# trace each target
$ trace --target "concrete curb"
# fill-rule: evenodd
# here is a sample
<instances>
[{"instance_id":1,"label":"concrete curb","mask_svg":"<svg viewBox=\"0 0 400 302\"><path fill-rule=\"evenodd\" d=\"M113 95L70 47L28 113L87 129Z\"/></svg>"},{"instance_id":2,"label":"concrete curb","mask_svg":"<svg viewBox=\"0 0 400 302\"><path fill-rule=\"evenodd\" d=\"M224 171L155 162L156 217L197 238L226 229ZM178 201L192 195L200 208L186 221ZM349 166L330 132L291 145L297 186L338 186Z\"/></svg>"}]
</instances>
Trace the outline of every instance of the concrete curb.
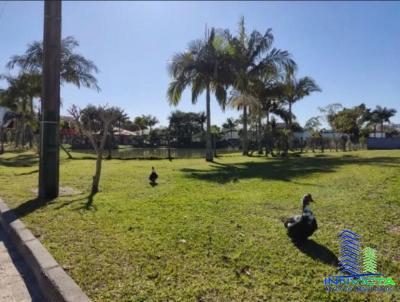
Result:
<instances>
[{"instance_id":1,"label":"concrete curb","mask_svg":"<svg viewBox=\"0 0 400 302\"><path fill-rule=\"evenodd\" d=\"M51 302L89 302L90 300L87 296L72 279L62 268L45 248L16 216L0 198L0 222L5 232L15 246L17 250L28 266L31 270L44 296Z\"/></svg>"}]
</instances>

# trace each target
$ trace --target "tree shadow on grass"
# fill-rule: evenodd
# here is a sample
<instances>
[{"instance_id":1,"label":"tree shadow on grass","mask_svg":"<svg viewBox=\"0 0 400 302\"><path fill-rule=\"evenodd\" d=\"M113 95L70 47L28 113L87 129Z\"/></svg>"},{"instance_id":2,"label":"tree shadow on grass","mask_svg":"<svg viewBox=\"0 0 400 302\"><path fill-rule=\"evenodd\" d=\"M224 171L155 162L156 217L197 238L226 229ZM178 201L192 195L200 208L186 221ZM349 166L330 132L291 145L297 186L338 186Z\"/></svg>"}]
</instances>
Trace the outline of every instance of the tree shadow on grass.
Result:
<instances>
[{"instance_id":1,"label":"tree shadow on grass","mask_svg":"<svg viewBox=\"0 0 400 302\"><path fill-rule=\"evenodd\" d=\"M8 167L31 167L37 165L39 161L39 159L37 155L29 154L22 154L9 158L0 158L0 165L2 165Z\"/></svg>"},{"instance_id":2,"label":"tree shadow on grass","mask_svg":"<svg viewBox=\"0 0 400 302\"><path fill-rule=\"evenodd\" d=\"M43 207L49 204L49 200L48 202L42 200L38 198L32 198L34 199L27 200L27 201L12 209L12 212L10 212L10 217L12 217L13 213L19 218L23 217L37 210L38 209Z\"/></svg>"},{"instance_id":3,"label":"tree shadow on grass","mask_svg":"<svg viewBox=\"0 0 400 302\"><path fill-rule=\"evenodd\" d=\"M180 170L186 174L186 177L223 184L242 179L259 178L266 180L272 180L291 181L293 178L305 176L316 173L328 173L335 172L338 167L351 164L362 165L376 165L388 167L400 167L400 158L396 157L385 157L363 158L355 156L345 156L341 157L326 157L320 158L316 157L294 158L279 159L267 160L263 162L248 162L233 164L227 164L216 162L209 163L212 170L208 169L206 170L186 168Z\"/></svg>"},{"instance_id":4,"label":"tree shadow on grass","mask_svg":"<svg viewBox=\"0 0 400 302\"><path fill-rule=\"evenodd\" d=\"M93 205L93 199L96 194L97 193L90 193L87 197L87 199L85 203L81 208L81 209L90 210L97 210L97 207Z\"/></svg>"},{"instance_id":5,"label":"tree shadow on grass","mask_svg":"<svg viewBox=\"0 0 400 302\"><path fill-rule=\"evenodd\" d=\"M3 216L9 223L13 221L17 218L23 217L39 209L47 206L53 204L52 200L44 201L38 198L33 198L25 202L14 208L10 211L4 213ZM93 199L96 194L89 194L88 196L81 198L65 202L62 204L56 207L56 209L60 209L72 203L77 201L86 200L86 201L82 206L78 208L78 210L82 209L87 210L98 210L93 204Z\"/></svg>"},{"instance_id":6,"label":"tree shadow on grass","mask_svg":"<svg viewBox=\"0 0 400 302\"><path fill-rule=\"evenodd\" d=\"M16 174L13 175L17 176L22 176L31 175L39 172L39 170L37 169L29 172L28 172Z\"/></svg>"},{"instance_id":7,"label":"tree shadow on grass","mask_svg":"<svg viewBox=\"0 0 400 302\"><path fill-rule=\"evenodd\" d=\"M68 200L56 206L55 209L58 210L65 207L75 203L76 202L81 202L82 200L83 204L81 206L76 208L75 210L83 210L81 209L88 210L97 210L97 208L94 204L93 206L93 201L95 194L90 193L87 195L79 198L73 199Z\"/></svg>"},{"instance_id":8,"label":"tree shadow on grass","mask_svg":"<svg viewBox=\"0 0 400 302\"><path fill-rule=\"evenodd\" d=\"M331 265L337 267L339 262L339 261L337 257L331 250L324 246L318 243L311 239L309 239L304 242L300 244L295 244L295 245L300 251L313 259L328 265Z\"/></svg>"}]
</instances>

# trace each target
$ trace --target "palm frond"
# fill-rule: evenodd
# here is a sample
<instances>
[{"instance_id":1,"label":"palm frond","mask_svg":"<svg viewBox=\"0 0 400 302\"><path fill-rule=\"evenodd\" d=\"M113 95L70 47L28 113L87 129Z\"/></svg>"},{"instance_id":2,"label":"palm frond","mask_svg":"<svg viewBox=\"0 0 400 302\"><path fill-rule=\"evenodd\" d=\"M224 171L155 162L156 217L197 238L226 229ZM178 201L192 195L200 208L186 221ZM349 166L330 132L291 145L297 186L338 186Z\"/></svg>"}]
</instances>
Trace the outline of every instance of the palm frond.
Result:
<instances>
[{"instance_id":1,"label":"palm frond","mask_svg":"<svg viewBox=\"0 0 400 302\"><path fill-rule=\"evenodd\" d=\"M196 76L191 83L192 89L192 102L193 104L197 103L197 100L199 96L206 88L206 84L203 78L199 75Z\"/></svg>"},{"instance_id":2,"label":"palm frond","mask_svg":"<svg viewBox=\"0 0 400 302\"><path fill-rule=\"evenodd\" d=\"M168 70L170 75L175 78L177 78L183 76L183 74L190 72L195 66L194 55L192 52L185 52L181 53L176 53L172 58L168 66Z\"/></svg>"},{"instance_id":3,"label":"palm frond","mask_svg":"<svg viewBox=\"0 0 400 302\"><path fill-rule=\"evenodd\" d=\"M170 104L171 105L177 106L181 98L183 91L186 87L189 84L185 81L183 81L179 79L171 82L168 87L167 93L167 97Z\"/></svg>"},{"instance_id":4,"label":"palm frond","mask_svg":"<svg viewBox=\"0 0 400 302\"><path fill-rule=\"evenodd\" d=\"M313 92L320 92L321 90L320 88L312 78L308 77L304 77L300 79L299 79L295 87L295 93L297 98L302 98L309 95Z\"/></svg>"},{"instance_id":5,"label":"palm frond","mask_svg":"<svg viewBox=\"0 0 400 302\"><path fill-rule=\"evenodd\" d=\"M253 96L249 94L242 93L235 91L233 91L229 100L229 105L233 108L235 108L239 110L243 109L243 107L253 107L259 106L259 103L257 99Z\"/></svg>"},{"instance_id":6,"label":"palm frond","mask_svg":"<svg viewBox=\"0 0 400 302\"><path fill-rule=\"evenodd\" d=\"M226 106L227 100L227 93L226 89L223 85L219 84L215 85L213 85L212 89L214 92L217 100L223 111L224 111Z\"/></svg>"},{"instance_id":7,"label":"palm frond","mask_svg":"<svg viewBox=\"0 0 400 302\"><path fill-rule=\"evenodd\" d=\"M97 67L92 61L87 59L74 51L79 45L78 41L72 36L69 36L61 40L61 69L60 74L62 83L63 82L71 83L79 87L83 86L89 88L94 88L100 91L97 79L95 78L94 73L98 73L99 71ZM22 73L28 73L41 74L43 65L43 42L36 41L28 45L27 49L23 55L14 55L7 64L7 68L12 69L18 67Z\"/></svg>"}]
</instances>

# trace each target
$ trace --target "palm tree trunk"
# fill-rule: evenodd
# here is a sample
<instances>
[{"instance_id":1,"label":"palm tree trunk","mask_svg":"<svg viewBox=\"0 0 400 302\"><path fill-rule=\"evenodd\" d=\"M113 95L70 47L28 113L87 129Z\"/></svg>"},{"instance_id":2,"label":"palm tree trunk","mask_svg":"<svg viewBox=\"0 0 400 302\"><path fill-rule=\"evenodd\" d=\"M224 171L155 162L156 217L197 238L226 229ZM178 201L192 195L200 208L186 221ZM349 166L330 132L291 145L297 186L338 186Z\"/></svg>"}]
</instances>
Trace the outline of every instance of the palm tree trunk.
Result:
<instances>
[{"instance_id":1,"label":"palm tree trunk","mask_svg":"<svg viewBox=\"0 0 400 302\"><path fill-rule=\"evenodd\" d=\"M22 148L25 148L26 142L26 129L25 120L23 120L21 135L21 144Z\"/></svg>"},{"instance_id":2,"label":"palm tree trunk","mask_svg":"<svg viewBox=\"0 0 400 302\"><path fill-rule=\"evenodd\" d=\"M168 129L167 143L168 145L168 158L171 162L171 151L170 136L170 126Z\"/></svg>"},{"instance_id":3,"label":"palm tree trunk","mask_svg":"<svg viewBox=\"0 0 400 302\"><path fill-rule=\"evenodd\" d=\"M289 101L289 108L288 106L289 115L288 119L287 128L289 132L286 137L285 147L284 154L287 155L288 153L289 148L291 148L292 132L291 134L292 124L292 103L293 102Z\"/></svg>"},{"instance_id":4,"label":"palm tree trunk","mask_svg":"<svg viewBox=\"0 0 400 302\"><path fill-rule=\"evenodd\" d=\"M15 119L12 131L12 134L10 142L11 143L15 146L13 147L16 148L19 146L19 120Z\"/></svg>"},{"instance_id":5,"label":"palm tree trunk","mask_svg":"<svg viewBox=\"0 0 400 302\"><path fill-rule=\"evenodd\" d=\"M211 123L210 94L210 87L208 83L206 90L206 115L207 119L206 138L206 161L213 161L212 139L211 136Z\"/></svg>"},{"instance_id":6,"label":"palm tree trunk","mask_svg":"<svg viewBox=\"0 0 400 302\"><path fill-rule=\"evenodd\" d=\"M18 148L21 144L23 148L22 142L23 138L23 127L24 123L23 118L22 116L16 125L16 130L15 143L15 147Z\"/></svg>"},{"instance_id":7,"label":"palm tree trunk","mask_svg":"<svg viewBox=\"0 0 400 302\"><path fill-rule=\"evenodd\" d=\"M263 154L262 140L261 133L262 124L261 120L261 116L259 114L258 118L258 122L257 120L258 125L257 130L258 130L257 132L258 148L258 153L259 155Z\"/></svg>"},{"instance_id":8,"label":"palm tree trunk","mask_svg":"<svg viewBox=\"0 0 400 302\"><path fill-rule=\"evenodd\" d=\"M212 135L213 151L214 157L217 157L217 153L216 142L216 138L215 134Z\"/></svg>"},{"instance_id":9,"label":"palm tree trunk","mask_svg":"<svg viewBox=\"0 0 400 302\"><path fill-rule=\"evenodd\" d=\"M28 138L29 149L32 149L33 147L33 141L32 143L33 137L33 132L31 126L28 124L26 128L27 128L28 133L28 137L27 140Z\"/></svg>"},{"instance_id":10,"label":"palm tree trunk","mask_svg":"<svg viewBox=\"0 0 400 302\"><path fill-rule=\"evenodd\" d=\"M267 109L266 116L266 121L265 138L265 144L266 150L265 154L267 157L270 152L270 139L271 139L269 130L270 124L270 119L268 110Z\"/></svg>"},{"instance_id":11,"label":"palm tree trunk","mask_svg":"<svg viewBox=\"0 0 400 302\"><path fill-rule=\"evenodd\" d=\"M248 140L247 117L247 106L244 106L243 111L243 144L242 142L243 150L243 155L248 155Z\"/></svg>"},{"instance_id":12,"label":"palm tree trunk","mask_svg":"<svg viewBox=\"0 0 400 302\"><path fill-rule=\"evenodd\" d=\"M292 125L292 102L289 101L289 108L288 106L289 112L288 125L288 129L291 129Z\"/></svg>"},{"instance_id":13,"label":"palm tree trunk","mask_svg":"<svg viewBox=\"0 0 400 302\"><path fill-rule=\"evenodd\" d=\"M24 98L22 102L22 110L21 127L21 142L22 148L24 148L26 143L25 136L26 138L26 124L27 106L27 100Z\"/></svg>"},{"instance_id":14,"label":"palm tree trunk","mask_svg":"<svg viewBox=\"0 0 400 302\"><path fill-rule=\"evenodd\" d=\"M1 142L0 149L0 154L3 154L4 152L4 138L3 127L4 126L0 125L0 138Z\"/></svg>"},{"instance_id":15,"label":"palm tree trunk","mask_svg":"<svg viewBox=\"0 0 400 302\"><path fill-rule=\"evenodd\" d=\"M107 158L108 160L112 159L112 131L109 131L109 134L107 136L107 149L108 153Z\"/></svg>"},{"instance_id":16,"label":"palm tree trunk","mask_svg":"<svg viewBox=\"0 0 400 302\"><path fill-rule=\"evenodd\" d=\"M29 98L29 102L30 112L32 116L34 112L33 103L33 97L31 97Z\"/></svg>"},{"instance_id":17,"label":"palm tree trunk","mask_svg":"<svg viewBox=\"0 0 400 302\"><path fill-rule=\"evenodd\" d=\"M104 150L100 150L100 152L98 152L96 162L96 167L95 174L93 178L93 180L91 192L92 195L96 194L98 191L100 178L102 166L102 151Z\"/></svg>"}]
</instances>

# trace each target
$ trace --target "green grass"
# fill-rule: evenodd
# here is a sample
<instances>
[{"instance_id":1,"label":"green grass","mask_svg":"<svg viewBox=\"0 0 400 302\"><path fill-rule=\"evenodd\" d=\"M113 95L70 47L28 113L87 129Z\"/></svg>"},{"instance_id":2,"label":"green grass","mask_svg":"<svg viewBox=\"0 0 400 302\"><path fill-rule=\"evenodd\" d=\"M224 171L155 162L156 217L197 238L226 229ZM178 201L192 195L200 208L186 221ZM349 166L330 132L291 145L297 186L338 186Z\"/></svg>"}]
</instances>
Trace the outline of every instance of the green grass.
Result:
<instances>
[{"instance_id":1,"label":"green grass","mask_svg":"<svg viewBox=\"0 0 400 302\"><path fill-rule=\"evenodd\" d=\"M59 198L46 205L38 206L31 189L37 186L37 158L31 153L7 154L0 156L0 195L20 216L93 301L400 301L400 291L390 294L326 293L323 284L323 277L338 274L337 268L330 264L339 249L337 234L346 227L362 235L364 244L377 250L378 270L399 284L400 270L400 151L362 151L341 153L310 154L285 160L260 157L225 156L212 163L206 163L203 159L161 160L105 160L99 193L94 198L92 207L87 207L89 189L95 161L74 153L77 159L69 160L63 157L61 164L61 184L82 191L80 195ZM288 239L280 218L299 213L301 195L311 192L316 201L313 207L320 229L311 237L314 241L300 251ZM151 166L155 166L160 176L158 187L151 187L147 179Z\"/></svg>"}]
</instances>

